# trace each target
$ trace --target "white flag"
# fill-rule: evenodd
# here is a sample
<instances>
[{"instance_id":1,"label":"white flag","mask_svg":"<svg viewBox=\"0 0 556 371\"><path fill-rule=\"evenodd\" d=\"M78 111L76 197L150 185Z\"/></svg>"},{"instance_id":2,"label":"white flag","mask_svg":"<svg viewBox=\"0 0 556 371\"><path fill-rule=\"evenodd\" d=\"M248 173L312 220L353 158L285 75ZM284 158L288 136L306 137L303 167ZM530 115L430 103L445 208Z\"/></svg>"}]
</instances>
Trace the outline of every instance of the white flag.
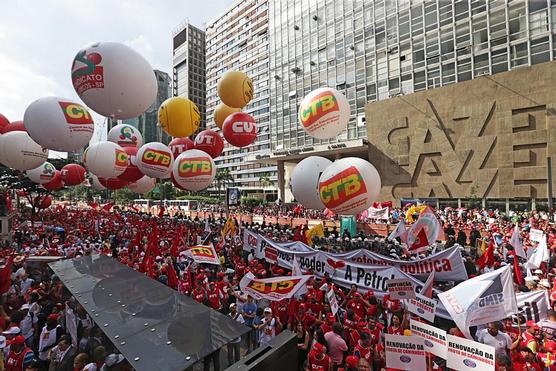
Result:
<instances>
[{"instance_id":1,"label":"white flag","mask_svg":"<svg viewBox=\"0 0 556 371\"><path fill-rule=\"evenodd\" d=\"M516 255L521 257L526 260L526 254L523 247L521 240L520 240L518 227L517 224L514 228L510 241L510 243L513 247Z\"/></svg>"},{"instance_id":2,"label":"white flag","mask_svg":"<svg viewBox=\"0 0 556 371\"><path fill-rule=\"evenodd\" d=\"M542 262L548 261L550 257L549 252L547 246L546 236L543 237L530 257L525 266L526 268L530 269L534 269L539 268Z\"/></svg>"},{"instance_id":3,"label":"white flag","mask_svg":"<svg viewBox=\"0 0 556 371\"><path fill-rule=\"evenodd\" d=\"M391 232L387 239L391 241L398 237L402 236L406 233L405 222L403 218L399 221L399 222L395 230ZM402 241L404 238L402 237Z\"/></svg>"},{"instance_id":4,"label":"white flag","mask_svg":"<svg viewBox=\"0 0 556 371\"><path fill-rule=\"evenodd\" d=\"M463 282L448 291L438 294L440 300L460 330L464 333L467 338L472 339L469 330L469 326L475 326L502 319L508 317L513 314L517 313L518 309L513 284L511 266L508 265L491 272L483 274Z\"/></svg>"}]
</instances>

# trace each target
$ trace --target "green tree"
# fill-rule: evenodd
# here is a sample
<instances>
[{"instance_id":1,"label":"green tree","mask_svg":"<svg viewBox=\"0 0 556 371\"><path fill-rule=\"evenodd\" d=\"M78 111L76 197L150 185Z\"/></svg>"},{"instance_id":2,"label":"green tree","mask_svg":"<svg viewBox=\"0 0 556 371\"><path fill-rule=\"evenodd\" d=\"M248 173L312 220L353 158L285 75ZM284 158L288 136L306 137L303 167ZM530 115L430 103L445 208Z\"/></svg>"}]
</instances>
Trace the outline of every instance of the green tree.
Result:
<instances>
[{"instance_id":1,"label":"green tree","mask_svg":"<svg viewBox=\"0 0 556 371\"><path fill-rule=\"evenodd\" d=\"M266 203L267 201L266 196L266 192L265 187L271 186L274 184L271 180L270 177L270 173L263 173L259 175L259 183L261 184L263 192L263 202Z\"/></svg>"},{"instance_id":2,"label":"green tree","mask_svg":"<svg viewBox=\"0 0 556 371\"><path fill-rule=\"evenodd\" d=\"M233 185L233 178L229 168L218 168L215 177L215 181L217 186L219 199L223 199L222 198L221 190L223 186L225 187L227 183L232 183Z\"/></svg>"}]
</instances>

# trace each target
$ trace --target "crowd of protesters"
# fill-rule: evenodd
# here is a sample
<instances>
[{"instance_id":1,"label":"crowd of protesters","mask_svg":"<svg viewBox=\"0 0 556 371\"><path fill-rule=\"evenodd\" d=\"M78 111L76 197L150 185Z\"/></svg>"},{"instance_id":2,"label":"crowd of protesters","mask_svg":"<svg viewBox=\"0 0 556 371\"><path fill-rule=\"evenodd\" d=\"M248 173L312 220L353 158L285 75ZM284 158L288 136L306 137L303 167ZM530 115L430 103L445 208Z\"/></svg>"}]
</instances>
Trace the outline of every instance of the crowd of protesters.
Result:
<instances>
[{"instance_id":1,"label":"crowd of protesters","mask_svg":"<svg viewBox=\"0 0 556 371\"><path fill-rule=\"evenodd\" d=\"M178 214L173 217L152 215L120 210L103 211L56 206L41 212L35 223L26 223L23 215L14 234L14 244L3 248L1 266L11 261L11 280L5 290L0 308L0 346L4 360L0 365L7 370L128 370L130 366L56 277L47 272L30 270L25 257L36 255L58 255L69 258L98 253L110 255L129 266L252 328L246 336L236 339L225 347L228 365L238 361L243 355L268 342L286 328L297 335L300 370L385 370L384 334L403 334L408 332L410 316L400 301L390 299L388 295L379 301L373 291L363 287L342 288L333 284L327 277L310 279L304 296L276 302L257 300L240 292L239 281L248 271L261 278L292 274L285 269L256 258L248 251L244 251L241 232L231 235L224 241L220 241L225 219L203 221ZM436 243L418 255L409 255L401 242L359 232L354 235L335 229L326 231L325 236L313 240L313 248L334 252L341 252L362 248L398 259L414 260L451 246L460 245L468 275L472 277L500 266L513 263L514 255L509 241L515 225L519 228L524 246L530 246L529 229L534 228L545 232L549 249L556 249L556 232L547 212L517 212L506 215L496 210L445 209L435 211L443 226L447 241ZM516 318L504 319L472 330L477 341L494 346L497 351L497 370L556 370L556 313L551 310L541 323L528 322L516 327ZM203 241L213 243L220 257L221 267L192 264L182 250ZM555 272L552 260L526 278L523 285L516 284L517 292L551 290ZM236 229L248 228L276 241L290 241L299 236L299 230L279 225L239 225ZM145 267L145 247L156 223L158 255ZM77 345L67 334L66 311L75 312L78 331ZM497 240L490 262L477 265L477 255L484 245ZM338 315L333 315L324 295L324 287L333 288L340 306ZM395 221L410 217L408 210L392 209L390 217ZM437 324L457 336L464 336L451 321ZM438 357L428 359L429 368L445 369L444 361ZM205 370L209 369L211 359L215 370L220 369L220 356L205 359ZM178 228L182 231L177 257L172 251ZM443 291L455 283L435 282L435 288Z\"/></svg>"}]
</instances>

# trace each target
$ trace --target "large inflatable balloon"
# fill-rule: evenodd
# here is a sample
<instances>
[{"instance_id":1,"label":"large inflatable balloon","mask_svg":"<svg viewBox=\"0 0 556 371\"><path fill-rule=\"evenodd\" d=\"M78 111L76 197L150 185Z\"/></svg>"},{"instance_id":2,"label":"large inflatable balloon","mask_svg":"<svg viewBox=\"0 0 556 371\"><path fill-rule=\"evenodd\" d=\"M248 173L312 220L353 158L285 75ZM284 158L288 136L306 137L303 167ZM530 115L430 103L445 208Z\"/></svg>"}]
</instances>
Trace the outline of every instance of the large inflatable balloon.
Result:
<instances>
[{"instance_id":1,"label":"large inflatable balloon","mask_svg":"<svg viewBox=\"0 0 556 371\"><path fill-rule=\"evenodd\" d=\"M216 172L216 167L211 156L204 152L196 149L186 151L179 155L174 164L172 173L175 181L181 188L191 191L199 191L205 189L213 182Z\"/></svg>"},{"instance_id":2,"label":"large inflatable balloon","mask_svg":"<svg viewBox=\"0 0 556 371\"><path fill-rule=\"evenodd\" d=\"M251 78L241 71L228 70L219 79L217 88L218 90L218 94L223 103L230 107L237 108L243 108L252 100L254 92L253 84Z\"/></svg>"},{"instance_id":3,"label":"large inflatable balloon","mask_svg":"<svg viewBox=\"0 0 556 371\"><path fill-rule=\"evenodd\" d=\"M128 119L136 117L145 112L155 100L158 90L156 77L150 64L137 52L124 44L113 42L96 42L79 51L73 61L71 72L72 82L75 90L88 107L101 115L118 119Z\"/></svg>"},{"instance_id":4,"label":"large inflatable balloon","mask_svg":"<svg viewBox=\"0 0 556 371\"><path fill-rule=\"evenodd\" d=\"M0 160L5 166L16 169L20 171L24 171L34 169L40 166L47 160L49 151L33 141L26 131L12 131L0 136Z\"/></svg>"},{"instance_id":5,"label":"large inflatable balloon","mask_svg":"<svg viewBox=\"0 0 556 371\"><path fill-rule=\"evenodd\" d=\"M55 191L63 188L64 187L64 183L63 183L61 171L57 170L56 170L53 178L50 182L43 184L42 183L42 187L49 191Z\"/></svg>"},{"instance_id":6,"label":"large inflatable balloon","mask_svg":"<svg viewBox=\"0 0 556 371\"><path fill-rule=\"evenodd\" d=\"M110 190L115 190L120 189L128 185L130 183L116 178L107 179L100 177L99 176L98 180L101 185Z\"/></svg>"},{"instance_id":7,"label":"large inflatable balloon","mask_svg":"<svg viewBox=\"0 0 556 371\"><path fill-rule=\"evenodd\" d=\"M84 153L84 163L88 171L100 177L106 178L108 179L117 177L126 170L128 163L128 156L122 147L114 143L106 141L101 141L90 146Z\"/></svg>"},{"instance_id":8,"label":"large inflatable balloon","mask_svg":"<svg viewBox=\"0 0 556 371\"><path fill-rule=\"evenodd\" d=\"M86 172L85 168L80 165L76 164L67 164L61 169L62 179L65 185L69 186L73 186L78 185L82 183L86 180Z\"/></svg>"},{"instance_id":9,"label":"large inflatable balloon","mask_svg":"<svg viewBox=\"0 0 556 371\"><path fill-rule=\"evenodd\" d=\"M381 186L381 179L375 167L367 161L359 158L349 157L336 161L325 169L319 179L319 191L321 200L325 207L338 214L347 215L355 215L369 208L378 198Z\"/></svg>"},{"instance_id":10,"label":"large inflatable balloon","mask_svg":"<svg viewBox=\"0 0 556 371\"><path fill-rule=\"evenodd\" d=\"M44 162L43 164L38 167L34 169L28 170L26 172L26 176L32 181L39 184L44 184L49 182L53 180L54 176L55 176L56 170L55 166L48 162Z\"/></svg>"},{"instance_id":11,"label":"large inflatable balloon","mask_svg":"<svg viewBox=\"0 0 556 371\"><path fill-rule=\"evenodd\" d=\"M159 125L165 132L174 137L188 137L195 133L199 126L201 118L199 108L190 100L183 97L171 97L164 101L161 105L158 112Z\"/></svg>"},{"instance_id":12,"label":"large inflatable balloon","mask_svg":"<svg viewBox=\"0 0 556 371\"><path fill-rule=\"evenodd\" d=\"M311 136L318 139L331 139L336 137L347 127L350 117L350 107L347 98L341 93L335 89L331 88L319 88L309 93L301 102L298 114L299 121L304 130Z\"/></svg>"},{"instance_id":13,"label":"large inflatable balloon","mask_svg":"<svg viewBox=\"0 0 556 371\"><path fill-rule=\"evenodd\" d=\"M89 183L92 188L97 191L101 191L106 190L106 187L105 187L100 183L99 178L95 175L91 173L89 176Z\"/></svg>"},{"instance_id":14,"label":"large inflatable balloon","mask_svg":"<svg viewBox=\"0 0 556 371\"><path fill-rule=\"evenodd\" d=\"M138 151L136 157L137 166L142 173L152 178L168 178L172 170L172 166L174 161L172 151L165 144L158 142L152 142L144 144Z\"/></svg>"},{"instance_id":15,"label":"large inflatable balloon","mask_svg":"<svg viewBox=\"0 0 556 371\"><path fill-rule=\"evenodd\" d=\"M137 157L136 157L138 150L136 147L125 147L124 150L128 156L128 165L125 171L116 178L128 182L134 182L138 180L144 176L144 175L137 166Z\"/></svg>"},{"instance_id":16,"label":"large inflatable balloon","mask_svg":"<svg viewBox=\"0 0 556 371\"><path fill-rule=\"evenodd\" d=\"M239 112L242 110L240 108L236 108L230 107L223 103L219 103L215 108L213 114L213 119L216 125L221 129L222 129L224 122L228 116L234 113Z\"/></svg>"},{"instance_id":17,"label":"large inflatable balloon","mask_svg":"<svg viewBox=\"0 0 556 371\"><path fill-rule=\"evenodd\" d=\"M209 154L213 159L218 157L222 154L224 147L224 143L219 133L209 129L207 129L197 134L194 141L195 149L203 151Z\"/></svg>"},{"instance_id":18,"label":"large inflatable balloon","mask_svg":"<svg viewBox=\"0 0 556 371\"><path fill-rule=\"evenodd\" d=\"M0 134L3 129L3 128L9 124L9 121L4 115L0 114Z\"/></svg>"},{"instance_id":19,"label":"large inflatable balloon","mask_svg":"<svg viewBox=\"0 0 556 371\"><path fill-rule=\"evenodd\" d=\"M171 180L174 186L179 189L186 191L188 190L184 188L178 183L177 182L174 176L173 172L172 170L171 176Z\"/></svg>"},{"instance_id":20,"label":"large inflatable balloon","mask_svg":"<svg viewBox=\"0 0 556 371\"><path fill-rule=\"evenodd\" d=\"M108 133L107 140L115 143L119 145L124 148L130 147L134 147L139 148L143 143L143 139L142 135L139 130L131 125L125 124L120 124L113 127Z\"/></svg>"},{"instance_id":21,"label":"large inflatable balloon","mask_svg":"<svg viewBox=\"0 0 556 371\"><path fill-rule=\"evenodd\" d=\"M257 136L257 129L254 117L246 113L239 112L231 115L225 120L222 131L225 139L232 145L236 147L243 147L247 146L255 141Z\"/></svg>"},{"instance_id":22,"label":"large inflatable balloon","mask_svg":"<svg viewBox=\"0 0 556 371\"><path fill-rule=\"evenodd\" d=\"M171 150L175 160L175 158L176 158L183 152L190 149L194 149L194 143L191 139L187 138L174 138L168 145Z\"/></svg>"},{"instance_id":23,"label":"large inflatable balloon","mask_svg":"<svg viewBox=\"0 0 556 371\"><path fill-rule=\"evenodd\" d=\"M14 131L26 131L23 121L14 121L3 127L1 133L3 134Z\"/></svg>"},{"instance_id":24,"label":"large inflatable balloon","mask_svg":"<svg viewBox=\"0 0 556 371\"><path fill-rule=\"evenodd\" d=\"M40 209L46 209L52 205L52 197L48 195L44 196L46 197L38 196L36 197L34 201L34 204Z\"/></svg>"},{"instance_id":25,"label":"large inflatable balloon","mask_svg":"<svg viewBox=\"0 0 556 371\"><path fill-rule=\"evenodd\" d=\"M292 173L290 182L293 195L298 202L308 208L321 210L325 208L325 207L320 198L318 185L319 181L319 177L331 163L333 162L323 157L315 156L311 156L304 159L296 165Z\"/></svg>"},{"instance_id":26,"label":"large inflatable balloon","mask_svg":"<svg viewBox=\"0 0 556 371\"><path fill-rule=\"evenodd\" d=\"M24 116L24 124L27 131L33 140L45 148L63 152L70 152L83 148L89 143L94 131L94 124L92 116L84 106L65 98L49 97L45 97L36 100L27 107Z\"/></svg>"},{"instance_id":27,"label":"large inflatable balloon","mask_svg":"<svg viewBox=\"0 0 556 371\"><path fill-rule=\"evenodd\" d=\"M147 193L154 189L154 188L156 184L156 179L145 176L142 177L142 178L135 182L128 185L129 189L136 193L143 194Z\"/></svg>"}]
</instances>

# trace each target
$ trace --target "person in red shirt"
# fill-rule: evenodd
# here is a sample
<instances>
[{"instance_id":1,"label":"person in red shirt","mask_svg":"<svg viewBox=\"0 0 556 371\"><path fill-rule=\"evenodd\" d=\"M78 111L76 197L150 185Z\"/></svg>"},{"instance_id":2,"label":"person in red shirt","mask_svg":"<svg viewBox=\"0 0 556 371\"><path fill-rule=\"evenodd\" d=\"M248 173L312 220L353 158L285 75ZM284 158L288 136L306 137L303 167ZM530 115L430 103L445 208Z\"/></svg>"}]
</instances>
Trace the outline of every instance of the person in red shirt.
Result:
<instances>
[{"instance_id":1,"label":"person in red shirt","mask_svg":"<svg viewBox=\"0 0 556 371\"><path fill-rule=\"evenodd\" d=\"M279 318L280 322L283 324L287 324L288 322L288 313L289 301L288 299L284 299L280 301L273 301L271 304L272 314L273 312L275 316Z\"/></svg>"},{"instance_id":2,"label":"person in red shirt","mask_svg":"<svg viewBox=\"0 0 556 371\"><path fill-rule=\"evenodd\" d=\"M197 285L197 287L193 290L192 297L194 300L202 304L205 304L207 300L206 295L206 293L203 287L199 285Z\"/></svg>"},{"instance_id":3,"label":"person in red shirt","mask_svg":"<svg viewBox=\"0 0 556 371\"><path fill-rule=\"evenodd\" d=\"M537 358L541 366L543 366L545 371L556 371L556 342L550 340L545 342L544 347L546 353L540 353L542 352L537 353Z\"/></svg>"},{"instance_id":4,"label":"person in red shirt","mask_svg":"<svg viewBox=\"0 0 556 371\"><path fill-rule=\"evenodd\" d=\"M311 314L306 311L306 305L302 303L298 308L298 313L293 315L290 320L290 329L295 329L297 322L302 322L305 330L310 331L311 327L317 322L317 318Z\"/></svg>"},{"instance_id":5,"label":"person in red shirt","mask_svg":"<svg viewBox=\"0 0 556 371\"><path fill-rule=\"evenodd\" d=\"M377 322L375 317L369 317L368 323L367 327L371 336L371 344L375 345L381 343L382 341L382 335L384 327L382 324Z\"/></svg>"},{"instance_id":6,"label":"person in red shirt","mask_svg":"<svg viewBox=\"0 0 556 371\"><path fill-rule=\"evenodd\" d=\"M328 313L326 316L325 322L321 324L321 328L324 334L333 330L333 325L336 321L336 320L335 316L331 313Z\"/></svg>"},{"instance_id":7,"label":"person in red shirt","mask_svg":"<svg viewBox=\"0 0 556 371\"><path fill-rule=\"evenodd\" d=\"M534 352L536 352L538 348L538 344L540 329L538 325L534 321L530 320L526 322L526 331L522 333L522 339L520 343L520 347L527 347Z\"/></svg>"},{"instance_id":8,"label":"person in red shirt","mask_svg":"<svg viewBox=\"0 0 556 371\"><path fill-rule=\"evenodd\" d=\"M526 347L521 347L519 352L517 351L512 352L511 356L513 365L513 370L518 371L544 371L540 364L536 361L534 352L530 348Z\"/></svg>"},{"instance_id":9,"label":"person in red shirt","mask_svg":"<svg viewBox=\"0 0 556 371\"><path fill-rule=\"evenodd\" d=\"M207 293L207 299L210 307L215 310L221 310L222 306L222 302L223 296L220 290L216 288L215 282L213 280L209 285L209 289Z\"/></svg>"},{"instance_id":10,"label":"person in red shirt","mask_svg":"<svg viewBox=\"0 0 556 371\"><path fill-rule=\"evenodd\" d=\"M360 293L356 292L352 295L352 299L348 300L347 304L346 309L352 309L356 315L362 318L365 316L366 305L365 304Z\"/></svg>"},{"instance_id":11,"label":"person in red shirt","mask_svg":"<svg viewBox=\"0 0 556 371\"><path fill-rule=\"evenodd\" d=\"M403 335L404 331L403 327L402 326L402 322L398 314L393 314L392 317L391 324L387 329L387 333L391 335Z\"/></svg>"},{"instance_id":12,"label":"person in red shirt","mask_svg":"<svg viewBox=\"0 0 556 371\"><path fill-rule=\"evenodd\" d=\"M370 334L364 331L360 336L358 342L353 351L353 355L361 359L365 359L371 364L374 357L371 347Z\"/></svg>"},{"instance_id":13,"label":"person in red shirt","mask_svg":"<svg viewBox=\"0 0 556 371\"><path fill-rule=\"evenodd\" d=\"M313 345L313 347L309 353L306 371L332 371L332 362L330 358L326 353L326 347L318 342Z\"/></svg>"}]
</instances>

